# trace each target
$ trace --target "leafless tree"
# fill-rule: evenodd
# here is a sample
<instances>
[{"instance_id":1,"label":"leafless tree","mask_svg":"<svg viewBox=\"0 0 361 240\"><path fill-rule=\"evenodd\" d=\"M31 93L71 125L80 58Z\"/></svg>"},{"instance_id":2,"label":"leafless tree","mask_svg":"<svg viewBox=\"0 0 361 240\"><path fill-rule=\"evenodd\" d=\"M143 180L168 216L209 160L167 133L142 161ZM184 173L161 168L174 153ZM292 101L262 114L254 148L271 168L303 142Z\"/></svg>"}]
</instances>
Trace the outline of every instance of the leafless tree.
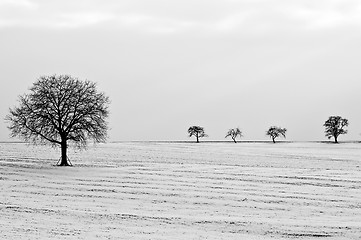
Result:
<instances>
[{"instance_id":1,"label":"leafless tree","mask_svg":"<svg viewBox=\"0 0 361 240\"><path fill-rule=\"evenodd\" d=\"M226 138L230 136L233 140L236 144L237 143L236 139L239 135L239 139L240 138L243 136L242 133L239 128L235 128L233 129L229 129L229 131L228 131L226 136L224 137Z\"/></svg>"},{"instance_id":2,"label":"leafless tree","mask_svg":"<svg viewBox=\"0 0 361 240\"><path fill-rule=\"evenodd\" d=\"M285 128L278 127L274 126L271 126L266 133L266 135L270 136L271 140L272 138L273 143L275 143L275 139L281 135L282 136L285 138L286 137L286 133L287 129Z\"/></svg>"},{"instance_id":3,"label":"leafless tree","mask_svg":"<svg viewBox=\"0 0 361 240\"><path fill-rule=\"evenodd\" d=\"M349 125L348 120L343 118L340 116L330 116L325 122L323 126L325 127L325 136L329 139L333 137L336 144L337 142L338 144L338 136L341 134L347 134L347 130L343 129Z\"/></svg>"},{"instance_id":4,"label":"leafless tree","mask_svg":"<svg viewBox=\"0 0 361 240\"><path fill-rule=\"evenodd\" d=\"M204 128L199 126L191 126L191 128L190 126L188 130L189 136L190 137L195 136L196 138L197 143L199 143L199 138L205 137L209 137L207 136L209 135L205 134Z\"/></svg>"},{"instance_id":5,"label":"leafless tree","mask_svg":"<svg viewBox=\"0 0 361 240\"><path fill-rule=\"evenodd\" d=\"M12 108L6 118L9 123L8 127L11 132L11 136L21 138L28 142L43 144L48 144L61 147L61 157L60 166L69 166L67 155L68 141L73 142L75 146L82 148L87 146L87 139L92 139L96 142L102 142L106 140L108 125L105 120L109 115L108 107L110 102L108 97L103 93L99 93L96 88L96 84L89 81L82 81L67 75L52 75L50 76L42 76L36 81L30 89L30 93L19 97L19 106Z\"/></svg>"}]
</instances>

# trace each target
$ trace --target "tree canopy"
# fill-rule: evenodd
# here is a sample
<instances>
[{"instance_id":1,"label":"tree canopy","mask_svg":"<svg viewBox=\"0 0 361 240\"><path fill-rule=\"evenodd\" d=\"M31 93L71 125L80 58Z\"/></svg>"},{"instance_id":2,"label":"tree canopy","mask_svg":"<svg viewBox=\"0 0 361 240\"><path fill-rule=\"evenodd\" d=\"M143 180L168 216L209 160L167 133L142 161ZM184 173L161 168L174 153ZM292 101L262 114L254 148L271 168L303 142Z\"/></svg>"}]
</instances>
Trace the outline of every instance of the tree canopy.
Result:
<instances>
[{"instance_id":1,"label":"tree canopy","mask_svg":"<svg viewBox=\"0 0 361 240\"><path fill-rule=\"evenodd\" d=\"M191 128L190 126L188 130L189 136L190 137L195 136L196 138L197 143L199 143L199 138L205 137L209 137L207 136L209 135L205 134L204 128L199 126L191 126Z\"/></svg>"},{"instance_id":2,"label":"tree canopy","mask_svg":"<svg viewBox=\"0 0 361 240\"><path fill-rule=\"evenodd\" d=\"M325 136L329 139L333 137L336 144L337 142L338 144L338 139L339 135L343 134L347 134L347 130L345 130L345 126L346 128L349 124L348 120L339 116L330 116L325 122L323 125L325 128Z\"/></svg>"},{"instance_id":3,"label":"tree canopy","mask_svg":"<svg viewBox=\"0 0 361 240\"><path fill-rule=\"evenodd\" d=\"M239 128L232 128L234 129L229 129L229 130L226 135L225 138L229 137L233 138L232 139L235 143L237 142L236 139L237 137L241 138L243 136L242 133Z\"/></svg>"},{"instance_id":4,"label":"tree canopy","mask_svg":"<svg viewBox=\"0 0 361 240\"><path fill-rule=\"evenodd\" d=\"M286 133L287 129L285 128L278 127L274 126L271 126L266 133L266 135L270 136L271 140L272 138L273 143L275 143L275 139L280 136L284 136L282 137L286 138Z\"/></svg>"},{"instance_id":5,"label":"tree canopy","mask_svg":"<svg viewBox=\"0 0 361 240\"><path fill-rule=\"evenodd\" d=\"M67 159L67 151L68 141L73 142L76 146L81 148L87 146L87 139L92 139L96 142L102 142L106 140L108 126L106 119L109 114L108 107L110 102L108 97L103 93L98 92L96 84L87 80L83 81L68 75L53 75L49 76L42 76L36 81L30 89L30 93L19 96L19 106L12 108L6 118L9 123L8 127L11 132L11 136L21 138L28 142L45 144L46 143L56 146L61 146L62 154L60 165L69 165Z\"/></svg>"}]
</instances>

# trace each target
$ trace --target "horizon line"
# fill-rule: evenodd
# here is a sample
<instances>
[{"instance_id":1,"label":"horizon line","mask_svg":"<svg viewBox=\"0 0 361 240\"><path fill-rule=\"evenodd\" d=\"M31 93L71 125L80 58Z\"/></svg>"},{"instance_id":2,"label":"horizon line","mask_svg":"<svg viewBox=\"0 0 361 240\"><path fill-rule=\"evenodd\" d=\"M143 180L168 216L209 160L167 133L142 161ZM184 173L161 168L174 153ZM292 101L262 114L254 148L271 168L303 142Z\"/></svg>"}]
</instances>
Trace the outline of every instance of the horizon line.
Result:
<instances>
[{"instance_id":1,"label":"horizon line","mask_svg":"<svg viewBox=\"0 0 361 240\"><path fill-rule=\"evenodd\" d=\"M109 141L96 143L93 143L94 144L118 143L152 143L197 143L196 141L192 140L113 140ZM334 141L330 140L279 140L275 142L278 143L335 143ZM236 143L270 143L275 144L270 140L240 140L236 142ZM234 144L235 142L234 142L230 140L206 140L198 142L201 143L230 143ZM12 140L6 141L7 140L1 141L0 139L0 143L22 144L32 144L32 143L31 142L19 141L10 141ZM340 141L337 143L361 143L361 140L346 140L344 141ZM34 144L32 145L49 145L45 143L46 144ZM91 145L92 143L90 143L87 145Z\"/></svg>"}]
</instances>

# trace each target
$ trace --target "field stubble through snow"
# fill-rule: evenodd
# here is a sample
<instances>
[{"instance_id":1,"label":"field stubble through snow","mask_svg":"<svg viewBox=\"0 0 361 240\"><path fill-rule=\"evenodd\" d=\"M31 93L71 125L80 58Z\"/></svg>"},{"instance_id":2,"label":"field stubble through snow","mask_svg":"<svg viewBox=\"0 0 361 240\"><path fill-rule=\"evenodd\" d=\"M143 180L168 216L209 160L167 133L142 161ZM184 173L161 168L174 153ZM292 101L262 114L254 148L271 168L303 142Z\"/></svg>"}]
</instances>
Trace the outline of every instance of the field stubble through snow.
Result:
<instances>
[{"instance_id":1,"label":"field stubble through snow","mask_svg":"<svg viewBox=\"0 0 361 240\"><path fill-rule=\"evenodd\" d=\"M0 212L0 239L188 239L361 239L361 143L332 144L320 143L280 143L276 144L262 143L200 143L122 142L91 146L85 151L68 151L73 167L55 167L60 151L42 146L33 147L25 144L0 143Z\"/></svg>"}]
</instances>

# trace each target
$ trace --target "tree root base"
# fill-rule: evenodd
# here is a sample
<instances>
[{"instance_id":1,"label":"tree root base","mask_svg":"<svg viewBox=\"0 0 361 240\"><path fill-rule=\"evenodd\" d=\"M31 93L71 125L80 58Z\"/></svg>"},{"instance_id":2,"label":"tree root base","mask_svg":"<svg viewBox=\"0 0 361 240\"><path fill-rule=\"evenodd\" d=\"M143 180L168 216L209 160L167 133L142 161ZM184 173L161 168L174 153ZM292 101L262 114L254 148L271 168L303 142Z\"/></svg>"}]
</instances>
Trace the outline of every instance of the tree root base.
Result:
<instances>
[{"instance_id":1,"label":"tree root base","mask_svg":"<svg viewBox=\"0 0 361 240\"><path fill-rule=\"evenodd\" d=\"M67 162L66 163L62 163L61 160L62 159L61 156L56 165L57 166L73 166L69 158L67 158Z\"/></svg>"},{"instance_id":2,"label":"tree root base","mask_svg":"<svg viewBox=\"0 0 361 240\"><path fill-rule=\"evenodd\" d=\"M68 163L66 163L64 164L63 162L62 164L58 164L55 166L74 166Z\"/></svg>"}]
</instances>

